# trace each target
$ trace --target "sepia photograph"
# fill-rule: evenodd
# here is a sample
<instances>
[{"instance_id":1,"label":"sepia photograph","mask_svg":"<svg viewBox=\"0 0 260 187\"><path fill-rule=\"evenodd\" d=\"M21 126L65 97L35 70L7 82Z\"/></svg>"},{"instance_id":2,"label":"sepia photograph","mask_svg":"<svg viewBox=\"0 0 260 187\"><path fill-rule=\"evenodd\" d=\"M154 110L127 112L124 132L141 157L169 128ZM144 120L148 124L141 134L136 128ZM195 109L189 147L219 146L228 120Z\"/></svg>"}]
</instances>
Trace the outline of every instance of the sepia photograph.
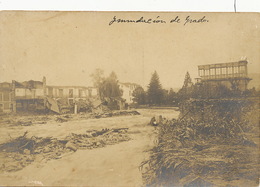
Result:
<instances>
[{"instance_id":1,"label":"sepia photograph","mask_svg":"<svg viewBox=\"0 0 260 187\"><path fill-rule=\"evenodd\" d=\"M145 186L166 187L257 187L260 181L260 22L260 13L159 12L67 11L0 11L0 186L34 186L141 187Z\"/></svg>"}]
</instances>

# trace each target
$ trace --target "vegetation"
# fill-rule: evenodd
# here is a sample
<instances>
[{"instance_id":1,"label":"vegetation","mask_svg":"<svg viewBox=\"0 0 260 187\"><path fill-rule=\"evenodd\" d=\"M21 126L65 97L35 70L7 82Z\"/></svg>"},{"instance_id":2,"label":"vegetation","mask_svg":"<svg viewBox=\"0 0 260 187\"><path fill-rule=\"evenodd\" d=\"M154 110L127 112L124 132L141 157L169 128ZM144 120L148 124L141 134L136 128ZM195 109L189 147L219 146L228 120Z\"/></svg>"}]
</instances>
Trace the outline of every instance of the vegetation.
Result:
<instances>
[{"instance_id":1,"label":"vegetation","mask_svg":"<svg viewBox=\"0 0 260 187\"><path fill-rule=\"evenodd\" d=\"M188 71L185 77L183 87L176 93L168 92L169 101L173 99L178 102L180 110L179 118L170 120L163 118L159 119L155 124L159 124L157 128L158 132L157 143L150 152L150 158L141 164L144 182L148 186L182 186L186 187L191 186L257 186L259 183L259 169L260 165L259 158L259 99L251 96L259 96L259 92L254 89L242 91L233 83L230 89L221 84L199 83L193 84ZM163 92L163 98L167 100L167 93Z\"/></svg>"},{"instance_id":2,"label":"vegetation","mask_svg":"<svg viewBox=\"0 0 260 187\"><path fill-rule=\"evenodd\" d=\"M198 83L194 84L190 76L189 72L186 73L183 84L182 88L178 92L174 92L172 88L169 90L163 89L160 80L158 73L155 71L152 75L147 91L142 87L138 86L133 92L133 101L138 105L153 105L158 106L162 105L171 106L179 106L183 102L190 99L209 99L232 98L258 96L260 95L260 91L256 91L254 88L243 91L244 92L240 91L235 84L232 84L231 88L227 88L226 86L222 84L210 85L210 83ZM100 69L96 69L94 73L91 76L93 80L94 86L98 88L98 90L101 100L107 97L112 98L120 98L122 95L122 90L120 90L117 77L114 71L108 77L104 77L104 71Z\"/></svg>"},{"instance_id":3,"label":"vegetation","mask_svg":"<svg viewBox=\"0 0 260 187\"><path fill-rule=\"evenodd\" d=\"M120 97L122 96L122 92L119 87L118 80L116 75L115 72L110 72L112 73L108 76L110 77L105 78L100 85L99 90L101 98L107 97L112 98Z\"/></svg>"},{"instance_id":4,"label":"vegetation","mask_svg":"<svg viewBox=\"0 0 260 187\"><path fill-rule=\"evenodd\" d=\"M207 99L234 98L245 97L260 96L260 92L256 92L255 88L244 90L246 91L240 91L237 84L235 82L231 82L231 86L232 87L228 88L224 85L220 83L214 84L208 83L210 82L205 82L193 84L190 77L189 73L187 71L185 78L183 86L179 91L178 94L177 99L179 103L192 98L195 99Z\"/></svg>"},{"instance_id":5,"label":"vegetation","mask_svg":"<svg viewBox=\"0 0 260 187\"><path fill-rule=\"evenodd\" d=\"M104 80L105 79L104 76L104 72L103 70L98 68L98 69L95 70L94 73L93 73L90 75L92 79L93 83L93 86L97 88L100 88L100 86Z\"/></svg>"},{"instance_id":6,"label":"vegetation","mask_svg":"<svg viewBox=\"0 0 260 187\"><path fill-rule=\"evenodd\" d=\"M177 93L174 92L172 88L169 90L163 89L159 79L159 76L156 71L152 74L152 76L146 92L141 86L140 86L135 89L133 93L134 101L136 103L139 105L143 105L147 104L152 105L157 105L155 106L161 105L176 106L178 102L177 100L178 98Z\"/></svg>"},{"instance_id":7,"label":"vegetation","mask_svg":"<svg viewBox=\"0 0 260 187\"><path fill-rule=\"evenodd\" d=\"M206 103L189 102L186 110L182 110L179 119L168 120L164 118L159 124L158 131L158 143L151 151L150 158L141 164L144 182L149 186L257 186L259 177L259 171L258 169L260 165L258 152L258 148L259 141L253 137L259 137L259 130L258 123L259 111L257 103L246 100L242 101L218 100L214 100Z\"/></svg>"},{"instance_id":8,"label":"vegetation","mask_svg":"<svg viewBox=\"0 0 260 187\"><path fill-rule=\"evenodd\" d=\"M108 98L119 98L122 96L122 92L119 87L118 81L116 73L112 71L108 77L104 77L104 71L100 69L96 69L95 72L90 76L92 77L94 86L98 88L98 91L101 99Z\"/></svg>"},{"instance_id":9,"label":"vegetation","mask_svg":"<svg viewBox=\"0 0 260 187\"><path fill-rule=\"evenodd\" d=\"M190 98L192 94L193 90L193 85L189 72L187 72L185 76L184 83L182 87L179 91L178 94L178 98L179 96L180 101Z\"/></svg>"},{"instance_id":10,"label":"vegetation","mask_svg":"<svg viewBox=\"0 0 260 187\"><path fill-rule=\"evenodd\" d=\"M139 104L139 105L143 105L147 103L147 95L143 88L140 86L136 88L133 92L133 101Z\"/></svg>"},{"instance_id":11,"label":"vegetation","mask_svg":"<svg viewBox=\"0 0 260 187\"><path fill-rule=\"evenodd\" d=\"M152 75L150 82L148 86L147 94L148 102L149 104L153 104L158 105L162 104L163 98L163 92L162 87L159 80L159 77L156 71L155 71Z\"/></svg>"}]
</instances>

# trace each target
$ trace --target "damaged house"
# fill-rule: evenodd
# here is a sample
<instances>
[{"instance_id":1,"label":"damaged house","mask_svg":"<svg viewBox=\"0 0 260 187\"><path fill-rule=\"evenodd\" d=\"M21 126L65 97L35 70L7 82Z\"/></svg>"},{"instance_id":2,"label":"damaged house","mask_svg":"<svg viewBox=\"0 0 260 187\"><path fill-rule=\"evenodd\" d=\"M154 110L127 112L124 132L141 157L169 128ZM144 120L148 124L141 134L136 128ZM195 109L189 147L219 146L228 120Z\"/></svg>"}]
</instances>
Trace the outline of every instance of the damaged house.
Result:
<instances>
[{"instance_id":1,"label":"damaged house","mask_svg":"<svg viewBox=\"0 0 260 187\"><path fill-rule=\"evenodd\" d=\"M76 86L52 86L46 85L46 79L47 78L43 77L42 81L36 81L32 80L28 81L20 82L14 80L10 83L5 82L0 84L0 113L2 112L6 113L11 112L41 112L52 111L56 113L65 113L70 111L74 111L76 112L85 107L95 100L99 99L97 89L92 87Z\"/></svg>"},{"instance_id":2,"label":"damaged house","mask_svg":"<svg viewBox=\"0 0 260 187\"><path fill-rule=\"evenodd\" d=\"M16 111L35 111L44 110L44 103L46 92L46 79L44 76L42 81L38 81L30 80L31 81L18 82L13 80L12 82L14 95L14 98L16 106Z\"/></svg>"},{"instance_id":3,"label":"damaged house","mask_svg":"<svg viewBox=\"0 0 260 187\"><path fill-rule=\"evenodd\" d=\"M81 110L86 109L92 100L98 99L98 96L97 89L92 87L76 86L47 86L46 95L46 107L53 111L57 113L64 113L68 112L72 110L76 113Z\"/></svg>"},{"instance_id":4,"label":"damaged house","mask_svg":"<svg viewBox=\"0 0 260 187\"><path fill-rule=\"evenodd\" d=\"M13 90L12 85L11 83L3 82L4 83L0 83L0 113L6 112L5 113L15 112L15 103Z\"/></svg>"}]
</instances>

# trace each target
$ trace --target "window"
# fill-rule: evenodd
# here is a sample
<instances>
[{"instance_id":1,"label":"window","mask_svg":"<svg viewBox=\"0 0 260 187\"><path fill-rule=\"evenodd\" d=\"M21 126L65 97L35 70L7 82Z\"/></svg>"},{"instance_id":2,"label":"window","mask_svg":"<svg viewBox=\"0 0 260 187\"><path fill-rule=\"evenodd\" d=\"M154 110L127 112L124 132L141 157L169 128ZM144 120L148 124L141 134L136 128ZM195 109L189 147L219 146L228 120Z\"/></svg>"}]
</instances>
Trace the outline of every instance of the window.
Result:
<instances>
[{"instance_id":1,"label":"window","mask_svg":"<svg viewBox=\"0 0 260 187\"><path fill-rule=\"evenodd\" d=\"M4 109L9 109L9 103L4 103Z\"/></svg>"},{"instance_id":2,"label":"window","mask_svg":"<svg viewBox=\"0 0 260 187\"><path fill-rule=\"evenodd\" d=\"M5 101L9 101L9 93L8 92L4 92L3 95L3 100Z\"/></svg>"},{"instance_id":3,"label":"window","mask_svg":"<svg viewBox=\"0 0 260 187\"><path fill-rule=\"evenodd\" d=\"M238 73L238 67L236 67L238 66L234 67L234 73Z\"/></svg>"},{"instance_id":4,"label":"window","mask_svg":"<svg viewBox=\"0 0 260 187\"><path fill-rule=\"evenodd\" d=\"M204 76L204 72L203 74L204 70L200 69L202 70L199 70L199 76Z\"/></svg>"},{"instance_id":5,"label":"window","mask_svg":"<svg viewBox=\"0 0 260 187\"><path fill-rule=\"evenodd\" d=\"M227 70L225 66L223 69L222 67L222 74L225 74L223 75L227 74L227 73L226 69Z\"/></svg>"},{"instance_id":6,"label":"window","mask_svg":"<svg viewBox=\"0 0 260 187\"><path fill-rule=\"evenodd\" d=\"M215 69L210 69L210 75L215 75Z\"/></svg>"},{"instance_id":7,"label":"window","mask_svg":"<svg viewBox=\"0 0 260 187\"><path fill-rule=\"evenodd\" d=\"M53 88L48 88L48 94L49 96L53 96Z\"/></svg>"},{"instance_id":8,"label":"window","mask_svg":"<svg viewBox=\"0 0 260 187\"><path fill-rule=\"evenodd\" d=\"M35 98L36 96L36 90L32 90L31 93L32 91L32 97Z\"/></svg>"},{"instance_id":9,"label":"window","mask_svg":"<svg viewBox=\"0 0 260 187\"><path fill-rule=\"evenodd\" d=\"M216 68L216 75L220 75L220 68Z\"/></svg>"},{"instance_id":10,"label":"window","mask_svg":"<svg viewBox=\"0 0 260 187\"><path fill-rule=\"evenodd\" d=\"M63 89L59 89L59 97L63 97Z\"/></svg>"},{"instance_id":11,"label":"window","mask_svg":"<svg viewBox=\"0 0 260 187\"><path fill-rule=\"evenodd\" d=\"M242 74L246 73L246 69L245 66L240 66L240 73L244 73Z\"/></svg>"},{"instance_id":12,"label":"window","mask_svg":"<svg viewBox=\"0 0 260 187\"><path fill-rule=\"evenodd\" d=\"M72 98L73 96L73 89L69 89L69 97Z\"/></svg>"},{"instance_id":13,"label":"window","mask_svg":"<svg viewBox=\"0 0 260 187\"><path fill-rule=\"evenodd\" d=\"M83 97L83 90L81 89L79 89L79 97Z\"/></svg>"},{"instance_id":14,"label":"window","mask_svg":"<svg viewBox=\"0 0 260 187\"><path fill-rule=\"evenodd\" d=\"M1 92L0 95L0 101L2 101L3 94Z\"/></svg>"},{"instance_id":15,"label":"window","mask_svg":"<svg viewBox=\"0 0 260 187\"><path fill-rule=\"evenodd\" d=\"M232 67L228 67L228 74L233 74L233 72Z\"/></svg>"}]
</instances>

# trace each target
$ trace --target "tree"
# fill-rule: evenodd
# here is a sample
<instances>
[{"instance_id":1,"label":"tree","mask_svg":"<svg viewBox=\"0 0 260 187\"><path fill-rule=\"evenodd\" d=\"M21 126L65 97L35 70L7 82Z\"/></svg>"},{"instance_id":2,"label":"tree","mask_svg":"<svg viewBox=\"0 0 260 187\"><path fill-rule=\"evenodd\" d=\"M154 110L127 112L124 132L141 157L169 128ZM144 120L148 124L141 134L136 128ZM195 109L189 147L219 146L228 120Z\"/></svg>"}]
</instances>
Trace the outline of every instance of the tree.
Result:
<instances>
[{"instance_id":1,"label":"tree","mask_svg":"<svg viewBox=\"0 0 260 187\"><path fill-rule=\"evenodd\" d=\"M157 105L162 103L163 96L163 92L162 87L159 80L159 77L156 71L152 74L152 76L150 82L148 86L147 94L148 98L149 105L150 104L155 104Z\"/></svg>"},{"instance_id":2,"label":"tree","mask_svg":"<svg viewBox=\"0 0 260 187\"><path fill-rule=\"evenodd\" d=\"M189 72L187 72L185 76L184 83L182 88L186 89L191 87L193 85Z\"/></svg>"},{"instance_id":3,"label":"tree","mask_svg":"<svg viewBox=\"0 0 260 187\"><path fill-rule=\"evenodd\" d=\"M112 81L117 81L118 82L117 76L115 72L113 70L110 74L109 79L114 80Z\"/></svg>"},{"instance_id":4,"label":"tree","mask_svg":"<svg viewBox=\"0 0 260 187\"><path fill-rule=\"evenodd\" d=\"M101 98L108 97L113 98L117 97L121 97L122 95L122 91L120 90L116 74L114 73L116 72L111 72L111 74L105 79L104 79L100 85L99 91L100 89L100 94Z\"/></svg>"},{"instance_id":5,"label":"tree","mask_svg":"<svg viewBox=\"0 0 260 187\"><path fill-rule=\"evenodd\" d=\"M146 104L146 93L142 87L140 86L139 86L134 90L132 96L133 94L133 101L140 105L145 104Z\"/></svg>"},{"instance_id":6,"label":"tree","mask_svg":"<svg viewBox=\"0 0 260 187\"><path fill-rule=\"evenodd\" d=\"M191 97L197 99L216 99L225 98L238 97L237 92L234 91L224 85L220 83L213 85L207 82L202 82L204 83L195 84L193 87Z\"/></svg>"},{"instance_id":7,"label":"tree","mask_svg":"<svg viewBox=\"0 0 260 187\"><path fill-rule=\"evenodd\" d=\"M90 76L92 77L93 84L95 88L96 87L98 88L103 81L104 79L104 71L102 69L97 68L96 70L95 68L94 74L93 72Z\"/></svg>"},{"instance_id":8,"label":"tree","mask_svg":"<svg viewBox=\"0 0 260 187\"><path fill-rule=\"evenodd\" d=\"M166 105L169 103L169 91L165 89L162 89L162 99L161 103L163 104L167 104Z\"/></svg>"},{"instance_id":9,"label":"tree","mask_svg":"<svg viewBox=\"0 0 260 187\"><path fill-rule=\"evenodd\" d=\"M105 78L104 77L104 71L101 69L97 68L96 70L95 68L94 74L93 72L90 76L92 77L93 85L93 86L97 88L98 90L99 96L100 94L100 87Z\"/></svg>"},{"instance_id":10,"label":"tree","mask_svg":"<svg viewBox=\"0 0 260 187\"><path fill-rule=\"evenodd\" d=\"M168 99L167 103L171 105L176 105L177 101L177 93L174 92L172 88L171 88L168 94Z\"/></svg>"},{"instance_id":11,"label":"tree","mask_svg":"<svg viewBox=\"0 0 260 187\"><path fill-rule=\"evenodd\" d=\"M183 87L180 89L178 93L179 97L181 100L188 99L191 97L192 93L193 85L189 72L187 72L185 76Z\"/></svg>"}]
</instances>

